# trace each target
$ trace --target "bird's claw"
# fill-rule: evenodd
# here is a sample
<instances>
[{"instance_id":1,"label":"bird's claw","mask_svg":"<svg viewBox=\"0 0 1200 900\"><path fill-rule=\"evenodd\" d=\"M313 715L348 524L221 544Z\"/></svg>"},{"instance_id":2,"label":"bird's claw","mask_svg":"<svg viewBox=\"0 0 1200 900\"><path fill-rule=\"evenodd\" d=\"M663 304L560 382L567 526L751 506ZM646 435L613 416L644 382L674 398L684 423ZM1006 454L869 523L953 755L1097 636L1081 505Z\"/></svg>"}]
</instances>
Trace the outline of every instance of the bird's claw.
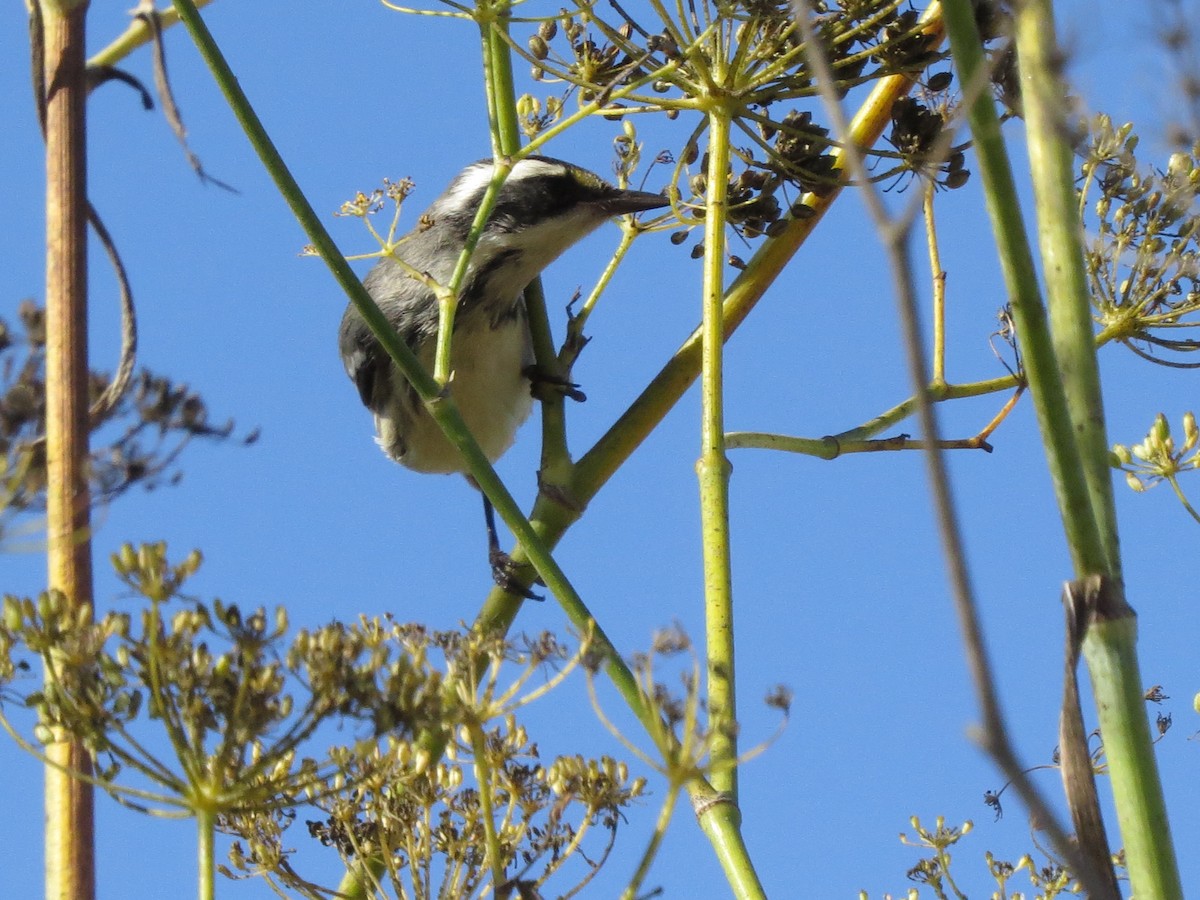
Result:
<instances>
[{"instance_id":1,"label":"bird's claw","mask_svg":"<svg viewBox=\"0 0 1200 900\"><path fill-rule=\"evenodd\" d=\"M528 587L522 584L517 576L517 566L506 552L498 549L489 551L489 561L495 583L508 593L528 599L538 601L543 601L544 597L534 592Z\"/></svg>"},{"instance_id":2,"label":"bird's claw","mask_svg":"<svg viewBox=\"0 0 1200 900\"><path fill-rule=\"evenodd\" d=\"M524 368L523 373L531 381L531 393L535 398L544 399L543 391L547 390L554 391L577 402L583 402L587 399L585 394L579 390L579 385L562 376L548 373L536 365L532 365Z\"/></svg>"}]
</instances>

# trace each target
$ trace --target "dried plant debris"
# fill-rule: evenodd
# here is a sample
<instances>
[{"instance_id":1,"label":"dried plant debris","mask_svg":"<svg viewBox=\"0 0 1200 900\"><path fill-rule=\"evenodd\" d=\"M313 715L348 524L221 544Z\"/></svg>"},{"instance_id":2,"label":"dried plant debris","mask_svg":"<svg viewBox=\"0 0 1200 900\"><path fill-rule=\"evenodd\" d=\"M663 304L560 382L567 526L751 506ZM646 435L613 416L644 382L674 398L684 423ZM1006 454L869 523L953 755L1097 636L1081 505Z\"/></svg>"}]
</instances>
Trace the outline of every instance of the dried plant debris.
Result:
<instances>
[{"instance_id":1,"label":"dried plant debris","mask_svg":"<svg viewBox=\"0 0 1200 900\"><path fill-rule=\"evenodd\" d=\"M234 438L234 422L213 423L205 400L197 393L147 369L140 370L127 393L99 425L88 467L93 501L107 502L138 484L147 489L178 482L182 474L176 463L183 449L194 438L221 440ZM44 442L40 441L45 415L45 311L28 299L18 306L16 327L0 317L0 451L6 462L6 472L12 477L7 498L9 510L40 510L44 501L45 475ZM89 400L94 401L108 387L109 375L92 371L89 384ZM257 432L236 438L245 444L254 442Z\"/></svg>"}]
</instances>

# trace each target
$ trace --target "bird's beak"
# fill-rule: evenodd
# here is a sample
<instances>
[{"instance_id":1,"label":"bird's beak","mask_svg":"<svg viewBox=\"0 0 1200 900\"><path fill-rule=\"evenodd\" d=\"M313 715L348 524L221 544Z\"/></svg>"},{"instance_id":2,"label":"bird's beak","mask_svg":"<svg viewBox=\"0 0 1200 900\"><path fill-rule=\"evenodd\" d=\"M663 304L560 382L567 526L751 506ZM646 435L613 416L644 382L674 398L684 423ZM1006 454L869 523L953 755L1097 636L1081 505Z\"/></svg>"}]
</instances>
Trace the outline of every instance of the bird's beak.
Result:
<instances>
[{"instance_id":1,"label":"bird's beak","mask_svg":"<svg viewBox=\"0 0 1200 900\"><path fill-rule=\"evenodd\" d=\"M662 208L667 206L671 203L665 195L631 190L616 190L611 196L599 201L600 208L609 216L615 216Z\"/></svg>"}]
</instances>

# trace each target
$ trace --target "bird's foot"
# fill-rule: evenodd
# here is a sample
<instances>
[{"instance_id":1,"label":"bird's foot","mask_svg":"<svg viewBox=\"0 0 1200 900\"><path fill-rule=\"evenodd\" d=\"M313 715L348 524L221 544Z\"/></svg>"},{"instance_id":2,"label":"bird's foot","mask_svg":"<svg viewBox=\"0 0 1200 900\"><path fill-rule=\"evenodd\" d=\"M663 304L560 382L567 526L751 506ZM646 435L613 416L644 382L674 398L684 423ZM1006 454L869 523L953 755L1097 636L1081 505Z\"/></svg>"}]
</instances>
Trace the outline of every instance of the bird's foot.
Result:
<instances>
[{"instance_id":1,"label":"bird's foot","mask_svg":"<svg viewBox=\"0 0 1200 900\"><path fill-rule=\"evenodd\" d=\"M562 376L548 373L536 365L530 365L524 369L523 374L531 381L531 395L540 400L545 399L545 391L554 391L577 402L583 402L587 399L585 394L579 390L579 385Z\"/></svg>"},{"instance_id":2,"label":"bird's foot","mask_svg":"<svg viewBox=\"0 0 1200 900\"><path fill-rule=\"evenodd\" d=\"M543 601L544 597L536 593L521 583L517 575L518 566L507 553L497 548L489 551L489 562L491 566L493 578L496 584L508 593L528 599L538 601ZM538 578L537 583L542 583Z\"/></svg>"}]
</instances>

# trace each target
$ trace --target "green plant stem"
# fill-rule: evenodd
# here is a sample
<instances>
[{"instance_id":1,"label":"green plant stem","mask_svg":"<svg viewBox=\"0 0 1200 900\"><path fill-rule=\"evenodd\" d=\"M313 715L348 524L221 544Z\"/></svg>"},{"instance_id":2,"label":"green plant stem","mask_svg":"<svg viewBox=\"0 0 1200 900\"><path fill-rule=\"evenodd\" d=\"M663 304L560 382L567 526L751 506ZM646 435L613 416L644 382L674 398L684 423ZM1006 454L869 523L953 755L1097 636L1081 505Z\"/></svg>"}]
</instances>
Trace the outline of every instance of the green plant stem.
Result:
<instances>
[{"instance_id":1,"label":"green plant stem","mask_svg":"<svg viewBox=\"0 0 1200 900\"><path fill-rule=\"evenodd\" d=\"M491 772L487 763L487 753L486 738L479 723L473 723L468 727L474 759L474 771L480 799L480 809L485 838L485 865L491 870L493 890L497 890L505 881L504 872L494 818L494 814Z\"/></svg>"},{"instance_id":2,"label":"green plant stem","mask_svg":"<svg viewBox=\"0 0 1200 900\"><path fill-rule=\"evenodd\" d=\"M1095 383L1084 369L1095 364L1080 360L1082 354L1095 352L1090 323L1082 340L1080 310L1057 312L1055 319L1066 331L1056 336L1065 356L1059 360L1040 299L1031 254L1016 199L1017 195L994 108L989 98L980 98L968 113L1018 332L1025 352L1026 370L1076 574L1108 574L1116 558L1115 530L1106 501L1093 502L1105 489L1099 485L1097 461L1083 456L1095 452L1095 434L1076 440L1076 429L1091 431L1103 425ZM1133 884L1139 896L1178 897L1178 882L1139 691L1131 689L1138 672L1133 647L1134 624L1131 616L1088 629L1085 646L1110 762L1128 770L1126 778L1113 773L1114 791ZM1053 75L1058 66L1048 5L1037 11L1026 5L1017 27L1026 110L1044 104L1032 114L1027 128L1045 240L1063 240L1063 246L1050 248L1046 268L1075 265L1062 255L1078 247L1078 216L1073 195L1071 221L1062 218L1062 197L1073 181L1060 149L1050 148L1048 142L1062 142L1065 132L1060 110L1062 87ZM967 84L983 70L982 50L969 1L946 0L946 20L956 61ZM1078 292L1074 274L1047 271L1054 304L1087 303ZM1069 400L1060 380L1078 379ZM1121 672L1120 678L1096 678L1100 670Z\"/></svg>"},{"instance_id":3,"label":"green plant stem","mask_svg":"<svg viewBox=\"0 0 1200 900\"><path fill-rule=\"evenodd\" d=\"M198 871L198 900L215 900L215 855L214 842L215 820L212 811L204 807L197 807L196 812L196 823L198 839L197 853Z\"/></svg>"},{"instance_id":4,"label":"green plant stem","mask_svg":"<svg viewBox=\"0 0 1200 900\"><path fill-rule=\"evenodd\" d=\"M519 133L512 96L513 91L511 66L502 37L507 21L506 13L497 13L492 16L477 20L480 28L483 61L485 95L495 164L492 178L482 199L448 285L438 289L439 317L433 378L441 385L449 384L452 363L451 348L460 289L465 280L476 245L490 216L503 183L511 172L512 162L509 157L519 151Z\"/></svg>"},{"instance_id":5,"label":"green plant stem","mask_svg":"<svg viewBox=\"0 0 1200 900\"><path fill-rule=\"evenodd\" d=\"M735 661L728 494L731 467L725 452L723 402L723 308L728 172L730 157L730 111L717 104L709 113L709 138L702 299L701 354L701 452L696 464L700 492L702 551L705 590L705 616L709 726L714 735L711 752L713 786L737 798L737 768Z\"/></svg>"},{"instance_id":6,"label":"green plant stem","mask_svg":"<svg viewBox=\"0 0 1200 900\"><path fill-rule=\"evenodd\" d=\"M1178 483L1178 479L1174 475L1170 475L1165 478L1171 486L1177 498L1191 517L1200 524L1200 515L1190 502Z\"/></svg>"},{"instance_id":7,"label":"green plant stem","mask_svg":"<svg viewBox=\"0 0 1200 900\"><path fill-rule=\"evenodd\" d=\"M984 94L968 107L968 118L984 184L985 198L999 252L1000 262L1022 348L1025 368L1065 529L1077 572L1103 572L1105 557L1092 512L1088 485L1074 438L1069 410L1062 386L1028 237L1018 200L1018 193L991 94ZM945 19L954 57L964 85L987 77L981 43L970 0L945 0Z\"/></svg>"},{"instance_id":8,"label":"green plant stem","mask_svg":"<svg viewBox=\"0 0 1200 900\"><path fill-rule=\"evenodd\" d=\"M632 222L622 219L621 237L617 247L613 252L587 298L575 308L574 316L568 321L568 340L564 345L558 359L560 365L567 369L573 364L582 348L584 329L594 310L599 298L606 289L640 233L640 229Z\"/></svg>"},{"instance_id":9,"label":"green plant stem","mask_svg":"<svg viewBox=\"0 0 1200 900\"><path fill-rule=\"evenodd\" d=\"M931 388L935 390L945 386L945 352L946 348L945 333L945 282L946 274L942 267L937 236L934 205L935 183L931 180L924 186L923 209L933 288L933 302L932 317L933 321L932 336L933 343L932 354Z\"/></svg>"},{"instance_id":10,"label":"green plant stem","mask_svg":"<svg viewBox=\"0 0 1200 900\"><path fill-rule=\"evenodd\" d=\"M507 14L480 20L484 83L494 155L502 159L517 153L521 150L521 129L516 113L515 92ZM565 398L560 391L547 391L539 398L542 417L542 454L540 470L544 485L563 485L569 477L571 462L567 448ZM524 297L535 361L540 371L552 379L566 374L558 363L542 282L540 276L527 286Z\"/></svg>"},{"instance_id":11,"label":"green plant stem","mask_svg":"<svg viewBox=\"0 0 1200 900\"><path fill-rule=\"evenodd\" d=\"M714 850L728 883L732 896L738 900L767 897L755 870L741 830L741 816L736 806L727 802L711 802L713 798L706 798L696 785L697 779L692 779L687 787L698 822Z\"/></svg>"},{"instance_id":12,"label":"green plant stem","mask_svg":"<svg viewBox=\"0 0 1200 900\"><path fill-rule=\"evenodd\" d=\"M1144 706L1145 700L1141 684L1128 676L1139 671L1136 649L1137 630L1136 617L1132 616L1091 624L1085 638L1084 651L1101 724L1105 752L1125 854L1126 868L1135 896L1179 900L1184 896Z\"/></svg>"},{"instance_id":13,"label":"green plant stem","mask_svg":"<svg viewBox=\"0 0 1200 900\"><path fill-rule=\"evenodd\" d=\"M514 82L508 30L509 19L507 11L479 20L484 66L484 81L494 153L498 156L510 155L519 151L521 144L520 124L516 112Z\"/></svg>"},{"instance_id":14,"label":"green plant stem","mask_svg":"<svg viewBox=\"0 0 1200 900\"><path fill-rule=\"evenodd\" d=\"M1047 0L1027 0L1016 7L1015 38L1019 57L1029 156L1034 187L1055 354L1070 417L1060 425L1070 428L1089 503L1088 521L1077 529L1078 538L1090 541L1075 551L1077 577L1104 574L1118 597L1119 618L1094 620L1085 633L1083 646L1097 707L1130 882L1137 897L1179 898L1183 896L1142 690L1136 651L1136 616L1124 600L1109 454L1075 183L1073 154L1066 138L1068 128L1052 4ZM1079 501L1070 510L1082 516Z\"/></svg>"},{"instance_id":15,"label":"green plant stem","mask_svg":"<svg viewBox=\"0 0 1200 900\"><path fill-rule=\"evenodd\" d=\"M1057 75L1061 65L1055 34L1051 0L1026 0L1020 5L1014 34L1021 59L1022 95L1026 118L1026 134L1037 209L1039 241L1045 279L1053 346L1090 499L1100 547L1089 551L1089 556L1104 556L1106 575L1119 579L1121 573L1109 453L1087 278L1084 266L1083 233L1074 178L1074 153L1066 138L1065 87Z\"/></svg>"},{"instance_id":16,"label":"green plant stem","mask_svg":"<svg viewBox=\"0 0 1200 900\"><path fill-rule=\"evenodd\" d=\"M968 108L968 118L983 180L986 202L1019 337L1025 352L1025 366L1067 537L1090 523L1089 501L1079 467L1040 294L1011 169L992 98L987 94L979 96ZM981 649L972 663L984 724L980 737L985 748L1009 777L1030 810L1046 810L1045 803L1028 778L1009 741L984 654L977 618L973 614L967 632L971 643ZM970 0L945 0L945 19L953 54L963 83L970 84L987 77L980 38ZM1051 812L1042 813L1056 846L1080 879L1090 886L1103 884L1103 880L1089 871L1086 857L1077 851ZM1088 516L1082 523L1074 517L1078 511Z\"/></svg>"},{"instance_id":17,"label":"green plant stem","mask_svg":"<svg viewBox=\"0 0 1200 900\"><path fill-rule=\"evenodd\" d=\"M679 795L679 785L671 785L659 812L653 833L629 883L621 895L621 900L634 900L641 895L641 888L658 853L674 814Z\"/></svg>"},{"instance_id":18,"label":"green plant stem","mask_svg":"<svg viewBox=\"0 0 1200 900\"><path fill-rule=\"evenodd\" d=\"M501 188L511 172L512 164L506 157L496 161L489 183L482 197L463 247L459 255L448 285L435 285L439 314L433 377L437 384L444 387L449 383L452 371L452 340L460 290L468 273L472 256L498 198Z\"/></svg>"}]
</instances>

